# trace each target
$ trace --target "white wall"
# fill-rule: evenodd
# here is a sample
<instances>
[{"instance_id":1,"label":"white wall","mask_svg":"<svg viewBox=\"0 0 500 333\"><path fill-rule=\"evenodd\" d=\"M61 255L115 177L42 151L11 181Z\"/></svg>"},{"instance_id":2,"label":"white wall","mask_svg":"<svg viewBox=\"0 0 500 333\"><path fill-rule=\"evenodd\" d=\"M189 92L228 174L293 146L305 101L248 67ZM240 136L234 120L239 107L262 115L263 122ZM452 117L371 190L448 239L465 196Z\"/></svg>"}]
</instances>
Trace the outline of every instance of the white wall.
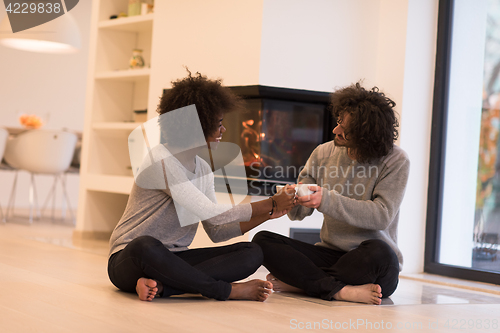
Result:
<instances>
[{"instance_id":1,"label":"white wall","mask_svg":"<svg viewBox=\"0 0 500 333\"><path fill-rule=\"evenodd\" d=\"M409 0L408 9L404 85L400 134L400 145L408 154L411 162L409 179L404 201L401 208L398 242L404 256L404 273L418 273L423 271L425 236L425 228L427 208L427 195L429 167L431 123L433 96L437 25L438 0Z\"/></svg>"},{"instance_id":2,"label":"white wall","mask_svg":"<svg viewBox=\"0 0 500 333\"><path fill-rule=\"evenodd\" d=\"M376 81L376 70L378 39L380 0L332 0L312 0L308 1L294 0L265 0L262 27L261 61L260 66L259 83L263 85L324 91L331 92L336 87L344 86L361 79L371 83Z\"/></svg>"},{"instance_id":3,"label":"white wall","mask_svg":"<svg viewBox=\"0 0 500 333\"><path fill-rule=\"evenodd\" d=\"M69 130L83 131L84 107L88 57L88 47L91 1L79 1L77 6L69 12L75 19L80 29L82 44L81 50L77 54L60 55L36 53L10 49L0 45L0 126L19 127L18 118L23 113L38 115L48 120L43 128L56 129L65 128ZM16 207L28 207L28 197L29 177L27 173L22 172L18 181L18 189L16 199ZM0 171L0 205L5 208L8 200L13 179L13 172ZM79 176L68 176L68 189L72 206L76 207L78 200L78 194ZM36 180L37 184L39 200L43 202L53 179L47 176L37 176ZM0 4L0 22L6 14L4 6Z\"/></svg>"},{"instance_id":4,"label":"white wall","mask_svg":"<svg viewBox=\"0 0 500 333\"><path fill-rule=\"evenodd\" d=\"M160 97L164 88L169 88L172 80L184 77L188 74L183 66L188 67L193 74L198 71L212 79L223 78L223 85L250 85L258 83L260 42L262 22L262 0L248 0L244 1L222 0L215 1L195 0L184 1L172 0L155 1L155 13L162 13L161 19L155 18L153 30L153 41L152 60L154 70L151 75L150 86L150 95L148 107L148 116L153 118Z\"/></svg>"}]
</instances>

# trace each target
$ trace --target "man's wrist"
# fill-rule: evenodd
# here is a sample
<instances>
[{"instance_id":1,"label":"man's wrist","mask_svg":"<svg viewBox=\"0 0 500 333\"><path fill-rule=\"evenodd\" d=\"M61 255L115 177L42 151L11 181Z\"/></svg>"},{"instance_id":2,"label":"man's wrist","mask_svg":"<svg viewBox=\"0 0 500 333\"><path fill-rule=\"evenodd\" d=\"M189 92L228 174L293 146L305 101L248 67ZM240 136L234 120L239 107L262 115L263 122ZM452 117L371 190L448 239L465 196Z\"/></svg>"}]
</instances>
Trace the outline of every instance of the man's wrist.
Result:
<instances>
[{"instance_id":1,"label":"man's wrist","mask_svg":"<svg viewBox=\"0 0 500 333\"><path fill-rule=\"evenodd\" d=\"M318 210L320 212L322 212L322 209L324 205L323 204L326 196L330 195L326 193L329 191L327 191L323 188L321 192L321 199L319 204L317 208L315 209Z\"/></svg>"}]
</instances>

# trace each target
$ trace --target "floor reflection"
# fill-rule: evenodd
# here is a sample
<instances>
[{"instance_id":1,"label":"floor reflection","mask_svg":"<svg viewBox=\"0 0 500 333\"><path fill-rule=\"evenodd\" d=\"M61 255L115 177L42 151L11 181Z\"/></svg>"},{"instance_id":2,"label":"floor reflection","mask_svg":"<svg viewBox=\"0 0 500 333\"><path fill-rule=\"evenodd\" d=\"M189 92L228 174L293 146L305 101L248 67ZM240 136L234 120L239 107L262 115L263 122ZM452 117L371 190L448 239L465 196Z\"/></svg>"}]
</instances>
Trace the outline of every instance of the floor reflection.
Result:
<instances>
[{"instance_id":1,"label":"floor reflection","mask_svg":"<svg viewBox=\"0 0 500 333\"><path fill-rule=\"evenodd\" d=\"M500 297L493 294L489 294L481 292L463 290L458 288L442 286L438 286L402 278L397 290L391 298L394 305L417 304L500 304Z\"/></svg>"}]
</instances>

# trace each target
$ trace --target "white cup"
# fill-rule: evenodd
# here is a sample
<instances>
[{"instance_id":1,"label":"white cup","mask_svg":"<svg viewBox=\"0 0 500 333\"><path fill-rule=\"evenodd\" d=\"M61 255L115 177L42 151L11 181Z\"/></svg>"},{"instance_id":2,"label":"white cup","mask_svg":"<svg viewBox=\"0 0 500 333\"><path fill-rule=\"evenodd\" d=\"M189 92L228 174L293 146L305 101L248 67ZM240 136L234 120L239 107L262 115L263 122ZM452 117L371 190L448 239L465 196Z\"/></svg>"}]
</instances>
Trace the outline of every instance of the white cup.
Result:
<instances>
[{"instance_id":1,"label":"white cup","mask_svg":"<svg viewBox=\"0 0 500 333\"><path fill-rule=\"evenodd\" d=\"M306 196L314 193L315 191L310 190L309 187L310 186L317 186L317 184L297 184L296 187L296 192L298 197Z\"/></svg>"}]
</instances>

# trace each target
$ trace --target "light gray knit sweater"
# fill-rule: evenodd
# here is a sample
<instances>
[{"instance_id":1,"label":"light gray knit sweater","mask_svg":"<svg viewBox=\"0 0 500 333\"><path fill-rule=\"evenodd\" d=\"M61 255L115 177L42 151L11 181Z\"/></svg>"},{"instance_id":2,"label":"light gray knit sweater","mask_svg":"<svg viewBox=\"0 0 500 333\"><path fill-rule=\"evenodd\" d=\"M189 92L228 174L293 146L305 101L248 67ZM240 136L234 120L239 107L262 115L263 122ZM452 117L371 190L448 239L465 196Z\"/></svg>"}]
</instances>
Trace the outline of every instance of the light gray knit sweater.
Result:
<instances>
[{"instance_id":1,"label":"light gray knit sweater","mask_svg":"<svg viewBox=\"0 0 500 333\"><path fill-rule=\"evenodd\" d=\"M404 194L409 174L409 160L407 154L396 145L388 155L370 164L361 164L348 158L346 147L336 147L333 140L317 147L313 152L307 162L304 169L300 172L298 181L305 183L316 184L323 187L323 193L321 203L317 210L324 214L324 219L320 234L321 240L317 245L344 251L348 251L358 246L362 242L369 239L381 239L391 246L398 257L401 270L403 263L403 258L397 244L397 235L399 215L399 210ZM296 205L288 215L293 220L301 220L312 214L314 209Z\"/></svg>"}]
</instances>

